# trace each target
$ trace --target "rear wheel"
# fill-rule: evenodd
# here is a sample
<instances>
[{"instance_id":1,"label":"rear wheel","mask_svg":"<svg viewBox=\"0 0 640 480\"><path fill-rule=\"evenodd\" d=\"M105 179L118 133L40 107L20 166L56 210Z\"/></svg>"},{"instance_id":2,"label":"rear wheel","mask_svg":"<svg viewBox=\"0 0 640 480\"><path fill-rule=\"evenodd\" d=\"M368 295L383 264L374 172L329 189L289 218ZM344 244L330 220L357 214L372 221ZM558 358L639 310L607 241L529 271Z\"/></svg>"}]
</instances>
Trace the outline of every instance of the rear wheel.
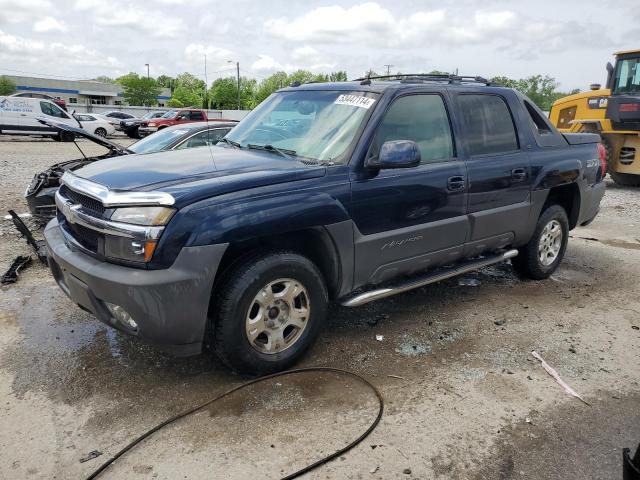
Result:
<instances>
[{"instance_id":1,"label":"rear wheel","mask_svg":"<svg viewBox=\"0 0 640 480\"><path fill-rule=\"evenodd\" d=\"M58 139L63 142L71 142L75 140L75 136L72 132L63 131L58 134Z\"/></svg>"},{"instance_id":2,"label":"rear wheel","mask_svg":"<svg viewBox=\"0 0 640 480\"><path fill-rule=\"evenodd\" d=\"M96 129L94 133L98 136L102 137L106 137L107 136L107 132L105 128L100 127Z\"/></svg>"},{"instance_id":3,"label":"rear wheel","mask_svg":"<svg viewBox=\"0 0 640 480\"><path fill-rule=\"evenodd\" d=\"M313 343L318 335L327 312L328 296L323 277L316 266L307 258L292 252L275 252L249 258L235 267L224 279L214 303L212 342L215 352L224 363L234 370L245 374L258 375L283 370L298 360Z\"/></svg>"},{"instance_id":4,"label":"rear wheel","mask_svg":"<svg viewBox=\"0 0 640 480\"><path fill-rule=\"evenodd\" d=\"M621 173L610 171L609 173L614 182L619 185L623 186L640 187L640 175L629 174L625 173Z\"/></svg>"},{"instance_id":5,"label":"rear wheel","mask_svg":"<svg viewBox=\"0 0 640 480\"><path fill-rule=\"evenodd\" d=\"M568 240L569 228L568 218L564 209L557 205L551 205L545 209L540 216L533 234L529 242L525 246L520 248L518 256L512 259L513 268L520 274L528 278L539 280L548 278L559 266L565 253Z\"/></svg>"}]
</instances>

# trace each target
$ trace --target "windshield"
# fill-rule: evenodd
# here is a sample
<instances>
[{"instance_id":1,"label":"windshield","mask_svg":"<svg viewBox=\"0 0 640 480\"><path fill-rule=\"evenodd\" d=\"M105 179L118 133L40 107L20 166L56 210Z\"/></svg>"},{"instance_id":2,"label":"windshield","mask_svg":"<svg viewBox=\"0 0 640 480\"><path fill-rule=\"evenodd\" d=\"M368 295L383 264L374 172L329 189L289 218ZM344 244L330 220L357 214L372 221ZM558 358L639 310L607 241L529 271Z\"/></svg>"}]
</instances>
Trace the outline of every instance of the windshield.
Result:
<instances>
[{"instance_id":1,"label":"windshield","mask_svg":"<svg viewBox=\"0 0 640 480\"><path fill-rule=\"evenodd\" d=\"M178 129L163 129L129 146L128 149L136 153L151 153L161 151L180 137L189 132L189 128L182 128Z\"/></svg>"},{"instance_id":2,"label":"windshield","mask_svg":"<svg viewBox=\"0 0 640 480\"><path fill-rule=\"evenodd\" d=\"M161 118L172 118L177 115L177 111L169 111L164 114Z\"/></svg>"},{"instance_id":3,"label":"windshield","mask_svg":"<svg viewBox=\"0 0 640 480\"><path fill-rule=\"evenodd\" d=\"M315 91L302 90L275 93L257 107L224 138L242 147L257 148L267 145L281 149L292 155L322 162L341 162L340 156L345 153L355 136L358 129L378 98L377 94L362 92L328 91Z\"/></svg>"},{"instance_id":4,"label":"windshield","mask_svg":"<svg viewBox=\"0 0 640 480\"><path fill-rule=\"evenodd\" d=\"M614 94L627 93L640 93L640 57L635 58L629 58L617 61L615 76L615 80L613 92Z\"/></svg>"},{"instance_id":5,"label":"windshield","mask_svg":"<svg viewBox=\"0 0 640 480\"><path fill-rule=\"evenodd\" d=\"M148 112L141 117L143 119L148 119L155 118L155 117L157 113L155 112Z\"/></svg>"}]
</instances>

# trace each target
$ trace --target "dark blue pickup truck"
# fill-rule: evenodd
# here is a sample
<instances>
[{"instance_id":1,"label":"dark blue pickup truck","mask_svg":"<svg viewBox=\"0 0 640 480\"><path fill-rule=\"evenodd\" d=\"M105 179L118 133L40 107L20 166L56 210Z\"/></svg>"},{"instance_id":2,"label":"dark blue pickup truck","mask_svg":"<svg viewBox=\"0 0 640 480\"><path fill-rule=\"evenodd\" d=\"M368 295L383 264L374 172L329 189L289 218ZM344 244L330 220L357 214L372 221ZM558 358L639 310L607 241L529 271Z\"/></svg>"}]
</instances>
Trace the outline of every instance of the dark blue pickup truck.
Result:
<instances>
[{"instance_id":1,"label":"dark blue pickup truck","mask_svg":"<svg viewBox=\"0 0 640 480\"><path fill-rule=\"evenodd\" d=\"M197 354L208 344L232 369L253 374L284 369L301 356L320 333L331 300L353 307L507 259L521 275L535 279L548 278L562 260L571 228L593 221L604 194L605 165L598 134L560 134L530 100L514 90L492 86L480 78L417 75L394 80L365 78L354 82L296 85L276 92L256 108L216 146L107 159L64 174L56 199L58 214L45 229L51 269L58 284L73 301L109 325L181 355Z\"/></svg>"}]
</instances>

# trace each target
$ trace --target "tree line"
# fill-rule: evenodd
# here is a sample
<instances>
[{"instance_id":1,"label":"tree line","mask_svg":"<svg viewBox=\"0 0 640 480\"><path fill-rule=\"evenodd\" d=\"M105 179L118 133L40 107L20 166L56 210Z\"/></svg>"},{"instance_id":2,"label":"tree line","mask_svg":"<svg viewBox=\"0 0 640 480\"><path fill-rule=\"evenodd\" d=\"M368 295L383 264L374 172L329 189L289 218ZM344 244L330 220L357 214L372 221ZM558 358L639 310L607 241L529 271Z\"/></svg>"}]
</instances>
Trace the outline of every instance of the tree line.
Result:
<instances>
[{"instance_id":1,"label":"tree line","mask_svg":"<svg viewBox=\"0 0 640 480\"><path fill-rule=\"evenodd\" d=\"M296 83L347 81L347 71L338 71L327 74L315 74L303 69L290 73L279 71L260 81L244 76L240 77L240 95L238 96L238 77L232 76L215 79L208 89L204 81L187 72L174 77L163 75L156 78L149 78L132 72L114 79L106 76L98 76L96 80L108 83L117 83L122 86L124 100L131 105L157 105L157 97L161 94L162 88L170 88L172 98L165 103L170 107L193 107L226 110L238 108L238 97L241 109L252 109L278 89ZM558 82L551 76L534 75L521 79L514 79L504 76L496 76L490 79L490 83L517 89L526 95L544 111L549 111L554 101L567 95L579 92L578 88L569 92L558 91ZM0 95L9 95L15 92L15 85L8 77L0 76ZM376 76L375 71L369 70L364 76ZM434 70L430 74L446 74L448 73ZM402 75L399 71L395 75Z\"/></svg>"}]
</instances>

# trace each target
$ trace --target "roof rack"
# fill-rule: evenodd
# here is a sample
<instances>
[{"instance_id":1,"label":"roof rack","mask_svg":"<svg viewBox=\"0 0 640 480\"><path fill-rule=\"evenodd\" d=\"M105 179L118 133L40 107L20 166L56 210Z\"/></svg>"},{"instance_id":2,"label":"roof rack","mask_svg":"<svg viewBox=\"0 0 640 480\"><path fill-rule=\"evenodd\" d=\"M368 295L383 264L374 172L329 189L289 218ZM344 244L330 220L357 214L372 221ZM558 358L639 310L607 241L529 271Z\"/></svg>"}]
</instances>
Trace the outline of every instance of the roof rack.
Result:
<instances>
[{"instance_id":1,"label":"roof rack","mask_svg":"<svg viewBox=\"0 0 640 480\"><path fill-rule=\"evenodd\" d=\"M398 80L402 83L415 83L438 82L452 84L461 84L474 83L483 84L487 86L491 85L490 81L483 77L477 76L465 76L449 74L422 74L417 74L380 75L363 77L355 79L354 81L360 81L362 85L367 85L371 83L371 80Z\"/></svg>"}]
</instances>

